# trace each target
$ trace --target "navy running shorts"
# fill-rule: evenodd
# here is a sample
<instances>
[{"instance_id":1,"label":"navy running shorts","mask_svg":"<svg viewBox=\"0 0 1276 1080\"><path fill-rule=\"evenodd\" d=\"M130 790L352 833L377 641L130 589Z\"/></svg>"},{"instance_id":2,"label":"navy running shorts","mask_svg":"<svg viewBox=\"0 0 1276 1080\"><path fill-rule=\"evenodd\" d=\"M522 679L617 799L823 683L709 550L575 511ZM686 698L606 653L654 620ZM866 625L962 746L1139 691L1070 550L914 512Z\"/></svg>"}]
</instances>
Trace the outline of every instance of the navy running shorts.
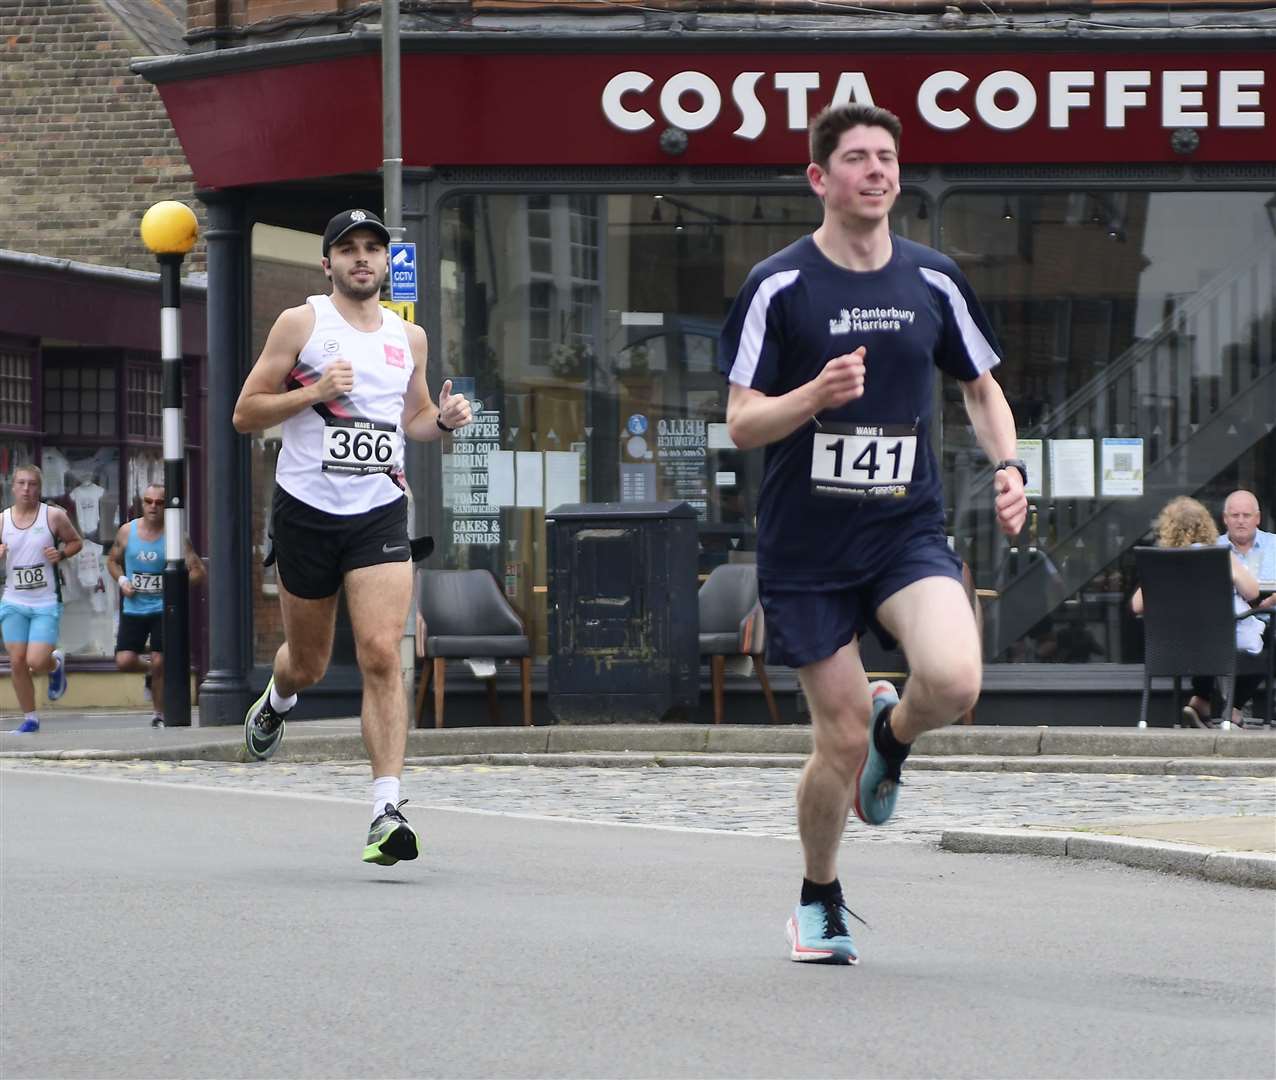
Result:
<instances>
[{"instance_id":1,"label":"navy running shorts","mask_svg":"<svg viewBox=\"0 0 1276 1080\"><path fill-rule=\"evenodd\" d=\"M784 582L772 586L760 578L759 595L765 614L767 637L767 662L799 669L830 656L871 628L886 651L894 650L898 645L877 620L876 611L889 597L911 583L930 577L948 577L962 583L961 563L942 532L917 534L875 575L858 582L834 580L814 587Z\"/></svg>"},{"instance_id":2,"label":"navy running shorts","mask_svg":"<svg viewBox=\"0 0 1276 1080\"><path fill-rule=\"evenodd\" d=\"M368 566L410 561L406 496L365 513L349 515L334 515L315 508L295 498L276 485L272 506L270 533L272 544L264 565L277 562L280 581L290 594L304 599L322 599L335 595L348 571Z\"/></svg>"}]
</instances>

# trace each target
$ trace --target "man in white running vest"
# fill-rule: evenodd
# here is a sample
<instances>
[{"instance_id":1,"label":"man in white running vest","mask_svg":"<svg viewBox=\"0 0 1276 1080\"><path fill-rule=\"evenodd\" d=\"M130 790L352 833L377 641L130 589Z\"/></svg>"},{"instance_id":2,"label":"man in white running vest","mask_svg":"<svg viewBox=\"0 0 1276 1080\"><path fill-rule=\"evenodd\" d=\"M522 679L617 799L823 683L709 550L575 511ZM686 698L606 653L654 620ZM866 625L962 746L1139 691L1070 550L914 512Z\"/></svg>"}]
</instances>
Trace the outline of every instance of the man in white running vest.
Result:
<instances>
[{"instance_id":1,"label":"man in white running vest","mask_svg":"<svg viewBox=\"0 0 1276 1080\"><path fill-rule=\"evenodd\" d=\"M13 485L15 504L0 514L0 558L6 565L6 583L0 606L0 631L9 657L15 693L25 717L15 732L32 734L40 729L32 675L49 674L48 697L52 701L64 695L67 683L64 656L56 647L62 610L61 583L56 567L81 549L83 541L64 509L42 503L42 473L35 465L21 465L15 470Z\"/></svg>"},{"instance_id":2,"label":"man in white running vest","mask_svg":"<svg viewBox=\"0 0 1276 1080\"><path fill-rule=\"evenodd\" d=\"M274 659L272 679L245 717L245 742L249 755L263 761L276 751L298 692L320 681L328 666L333 642L338 589L344 586L363 684L362 731L373 770L373 819L362 859L383 865L418 857L418 838L400 811L400 780L406 743L407 711L399 665L399 644L413 595L403 461L403 439L436 440L471 421L471 404L445 381L436 407L426 383L427 341L424 330L378 304L388 266L389 231L370 210L349 210L333 216L324 232L322 265L334 288L329 296L315 296L280 315L242 389L232 419L237 432L248 433L283 425L271 524L272 557L276 559L285 638Z\"/></svg>"}]
</instances>

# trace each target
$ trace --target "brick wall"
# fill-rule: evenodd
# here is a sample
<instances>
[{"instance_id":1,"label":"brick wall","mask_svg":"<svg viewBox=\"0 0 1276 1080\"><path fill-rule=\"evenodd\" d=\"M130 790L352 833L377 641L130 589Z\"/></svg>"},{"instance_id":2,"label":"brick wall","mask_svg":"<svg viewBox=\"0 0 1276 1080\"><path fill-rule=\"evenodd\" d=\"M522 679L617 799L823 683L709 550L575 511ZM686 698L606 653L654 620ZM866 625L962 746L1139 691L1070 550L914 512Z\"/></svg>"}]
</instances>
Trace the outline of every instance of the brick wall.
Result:
<instances>
[{"instance_id":1,"label":"brick wall","mask_svg":"<svg viewBox=\"0 0 1276 1080\"><path fill-rule=\"evenodd\" d=\"M153 271L157 262L140 241L139 224L145 209L160 199L178 199L202 216L202 206L195 200L191 173L155 87L129 70L130 60L147 52L141 42L97 0L8 0L0 40L0 193L0 248ZM205 268L202 240L185 261L186 272Z\"/></svg>"},{"instance_id":2,"label":"brick wall","mask_svg":"<svg viewBox=\"0 0 1276 1080\"><path fill-rule=\"evenodd\" d=\"M186 15L187 40L191 51L202 51L215 47L229 47L255 40L268 40L295 35L299 24L288 21L299 19L305 23L320 27L328 25L328 32L338 32L346 27L336 17L359 4L350 0L187 0ZM332 15L333 19L328 24L311 16ZM376 20L379 16L374 10L368 17Z\"/></svg>"}]
</instances>

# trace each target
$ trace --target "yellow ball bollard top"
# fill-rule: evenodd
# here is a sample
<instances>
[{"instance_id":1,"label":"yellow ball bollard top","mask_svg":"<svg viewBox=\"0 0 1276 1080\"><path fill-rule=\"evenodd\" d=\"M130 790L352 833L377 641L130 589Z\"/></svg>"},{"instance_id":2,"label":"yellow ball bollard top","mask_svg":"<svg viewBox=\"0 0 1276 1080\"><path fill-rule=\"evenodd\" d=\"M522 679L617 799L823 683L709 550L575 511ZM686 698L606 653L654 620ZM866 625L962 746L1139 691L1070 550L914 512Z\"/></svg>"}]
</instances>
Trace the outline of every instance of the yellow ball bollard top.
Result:
<instances>
[{"instance_id":1,"label":"yellow ball bollard top","mask_svg":"<svg viewBox=\"0 0 1276 1080\"><path fill-rule=\"evenodd\" d=\"M198 235L198 225L195 213L183 203L169 200L156 203L147 210L141 221L141 238L151 252L157 255L182 255L192 250Z\"/></svg>"}]
</instances>

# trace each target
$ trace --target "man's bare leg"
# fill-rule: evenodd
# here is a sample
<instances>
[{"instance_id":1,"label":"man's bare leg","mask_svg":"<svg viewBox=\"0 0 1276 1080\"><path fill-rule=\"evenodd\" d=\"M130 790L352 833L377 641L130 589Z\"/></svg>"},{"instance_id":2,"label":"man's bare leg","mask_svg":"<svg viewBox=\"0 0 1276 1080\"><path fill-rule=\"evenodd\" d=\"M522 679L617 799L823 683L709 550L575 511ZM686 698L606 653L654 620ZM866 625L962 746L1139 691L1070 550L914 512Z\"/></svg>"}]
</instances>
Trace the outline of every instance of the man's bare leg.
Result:
<instances>
[{"instance_id":1,"label":"man's bare leg","mask_svg":"<svg viewBox=\"0 0 1276 1080\"><path fill-rule=\"evenodd\" d=\"M16 696L21 710L26 714L33 714L36 710L34 684L28 658L28 644L24 642L6 642L6 650L10 659L10 669Z\"/></svg>"},{"instance_id":2,"label":"man's bare leg","mask_svg":"<svg viewBox=\"0 0 1276 1080\"><path fill-rule=\"evenodd\" d=\"M407 737L407 705L402 681L399 648L412 598L413 576L411 562L379 564L350 571L345 576L346 597L356 644L357 658L364 685L361 715L362 733L370 758L374 778L401 775Z\"/></svg>"},{"instance_id":3,"label":"man's bare leg","mask_svg":"<svg viewBox=\"0 0 1276 1080\"><path fill-rule=\"evenodd\" d=\"M837 876L836 857L853 797L857 770L866 751L870 704L866 679L856 642L852 642L830 657L799 670L799 678L810 709L812 721L813 751L803 770L797 791L798 823L808 881L829 883Z\"/></svg>"},{"instance_id":4,"label":"man's bare leg","mask_svg":"<svg viewBox=\"0 0 1276 1080\"><path fill-rule=\"evenodd\" d=\"M945 577L931 577L914 582L893 594L878 608L877 617L887 631L899 641L908 662L909 673L904 694L890 714L890 728L899 742L910 744L925 731L947 726L978 701L982 672L981 647L973 612L961 582Z\"/></svg>"},{"instance_id":5,"label":"man's bare leg","mask_svg":"<svg viewBox=\"0 0 1276 1080\"><path fill-rule=\"evenodd\" d=\"M318 683L323 678L329 663L335 631L337 595L316 599L298 597L290 593L280 580L278 590L286 640L277 651L273 665L275 691L283 699Z\"/></svg>"}]
</instances>

